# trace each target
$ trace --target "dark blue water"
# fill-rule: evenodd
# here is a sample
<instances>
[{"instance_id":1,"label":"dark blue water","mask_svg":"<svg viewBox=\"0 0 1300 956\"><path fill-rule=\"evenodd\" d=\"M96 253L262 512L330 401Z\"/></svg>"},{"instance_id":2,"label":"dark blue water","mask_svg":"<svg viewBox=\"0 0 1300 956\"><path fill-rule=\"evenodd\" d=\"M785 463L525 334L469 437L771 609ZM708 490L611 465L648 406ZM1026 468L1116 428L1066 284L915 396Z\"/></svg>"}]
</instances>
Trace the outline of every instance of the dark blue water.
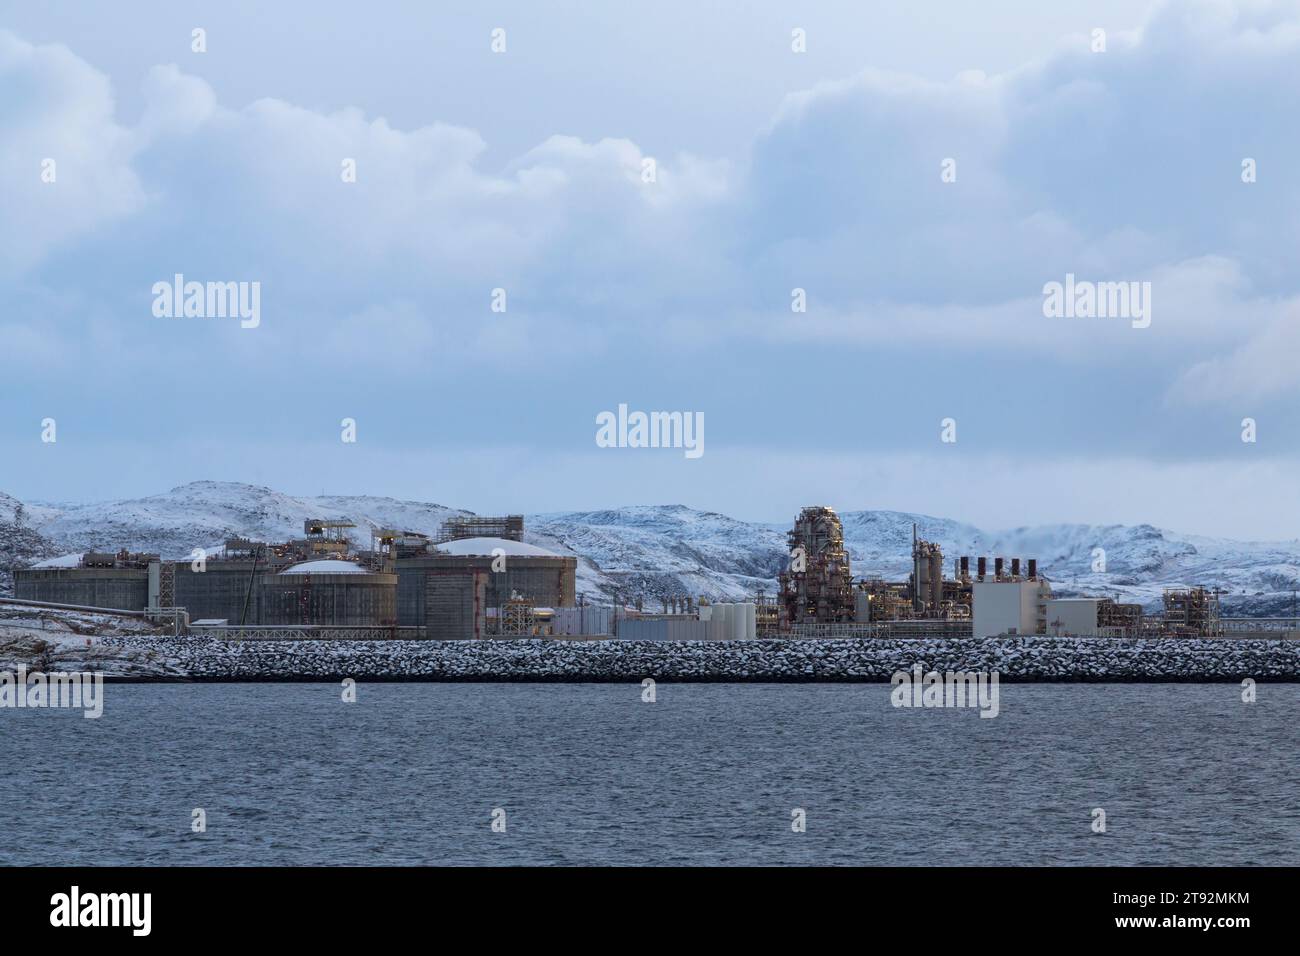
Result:
<instances>
[{"instance_id":1,"label":"dark blue water","mask_svg":"<svg viewBox=\"0 0 1300 956\"><path fill-rule=\"evenodd\" d=\"M886 685L659 685L657 703L642 703L640 685L361 684L356 704L344 704L337 685L109 685L102 719L89 721L72 712L0 710L0 862L11 864L1035 864L1300 864L1297 749L1300 686L1261 685L1257 704L1243 704L1236 685L1001 685L1001 716L982 720L974 710L895 710ZM191 810L206 809L207 833L191 833ZM792 808L806 809L807 832L791 831ZM1090 830L1094 807L1107 811L1107 833ZM505 810L506 832L490 829L493 808Z\"/></svg>"}]
</instances>

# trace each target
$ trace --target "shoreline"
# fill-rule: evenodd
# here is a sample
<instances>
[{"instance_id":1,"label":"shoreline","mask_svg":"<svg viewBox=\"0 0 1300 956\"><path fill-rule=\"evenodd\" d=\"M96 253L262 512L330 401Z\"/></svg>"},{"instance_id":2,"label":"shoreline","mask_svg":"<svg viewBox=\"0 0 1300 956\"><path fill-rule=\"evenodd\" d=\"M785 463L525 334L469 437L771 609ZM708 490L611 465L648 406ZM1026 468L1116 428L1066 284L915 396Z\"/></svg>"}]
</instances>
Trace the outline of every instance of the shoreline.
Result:
<instances>
[{"instance_id":1,"label":"shoreline","mask_svg":"<svg viewBox=\"0 0 1300 956\"><path fill-rule=\"evenodd\" d=\"M519 684L547 685L570 684L602 685L640 683L638 679L609 677L533 677L489 676L463 677L415 676L357 676L353 674L309 675L224 677L218 676L103 676L105 685L200 685L327 684L333 686L348 678L354 679L359 684L482 684L486 685ZM1157 678L1125 677L1053 678L1000 677L1000 683L1007 685L1106 685L1239 684L1244 677L1174 677ZM682 677L648 676L662 684L708 684L799 685L822 684L889 686L890 680L876 678ZM1300 677L1262 679L1257 683L1275 684L1300 683Z\"/></svg>"},{"instance_id":2,"label":"shoreline","mask_svg":"<svg viewBox=\"0 0 1300 956\"><path fill-rule=\"evenodd\" d=\"M1300 641L1225 638L1134 640L1046 637L879 639L770 639L720 642L499 640L467 642L221 641L214 638L118 636L97 639L92 657L79 647L48 655L50 669L72 670L77 664L98 665L110 683L288 683L339 682L346 678L373 683L638 683L646 678L674 683L888 683L894 673L921 665L924 671L998 672L1000 681L1011 683L1238 683L1247 678L1262 682L1300 683Z\"/></svg>"}]
</instances>

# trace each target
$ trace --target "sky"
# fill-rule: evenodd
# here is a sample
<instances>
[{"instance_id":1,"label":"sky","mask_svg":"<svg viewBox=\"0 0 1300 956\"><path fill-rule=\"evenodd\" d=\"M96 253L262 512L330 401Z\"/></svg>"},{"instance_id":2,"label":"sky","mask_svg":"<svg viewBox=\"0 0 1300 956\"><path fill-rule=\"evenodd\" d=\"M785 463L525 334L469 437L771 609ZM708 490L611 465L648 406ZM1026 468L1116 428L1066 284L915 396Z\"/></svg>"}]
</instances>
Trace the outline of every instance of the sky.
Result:
<instances>
[{"instance_id":1,"label":"sky","mask_svg":"<svg viewBox=\"0 0 1300 956\"><path fill-rule=\"evenodd\" d=\"M805 504L918 511L998 529L1052 522L1149 523L1185 532L1262 539L1299 538L1300 272L1300 0L821 4L797 13L788 4L370 3L361 8L301 3L24 4L0 2L0 490L27 500L67 502L145 496L196 479L244 481L296 494L378 494L491 512L535 512L678 503L757 521L787 521ZM596 417L620 407L704 416L704 451L598 446ZM255 328L230 317L158 315L156 285L186 281L257 283L261 303ZM1045 316L1045 287L1067 279L1149 288L1147 316Z\"/></svg>"}]
</instances>

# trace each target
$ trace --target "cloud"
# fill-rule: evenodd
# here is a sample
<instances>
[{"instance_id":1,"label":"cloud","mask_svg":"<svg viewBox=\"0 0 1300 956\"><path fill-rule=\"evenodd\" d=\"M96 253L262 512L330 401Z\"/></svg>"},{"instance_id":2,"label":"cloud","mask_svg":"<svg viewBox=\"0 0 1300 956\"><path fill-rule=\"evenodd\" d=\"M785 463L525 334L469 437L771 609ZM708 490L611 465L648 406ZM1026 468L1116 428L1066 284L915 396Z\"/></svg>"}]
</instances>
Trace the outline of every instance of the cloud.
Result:
<instances>
[{"instance_id":1,"label":"cloud","mask_svg":"<svg viewBox=\"0 0 1300 956\"><path fill-rule=\"evenodd\" d=\"M110 360L123 377L147 374L163 388L193 379L192 362L250 384L298 363L316 347L364 377L437 355L450 381L482 382L483 369L534 360L565 377L616 357L635 358L629 377L675 366L696 347L751 349L744 362L711 360L716 389L736 388L754 375L780 379L790 349L823 347L931 364L953 383L978 382L980 356L1012 354L1065 365L1142 366L1152 394L1174 407L1250 394L1282 397L1300 384L1275 356L1291 339L1300 225L1300 181L1287 167L1300 146L1299 3L1197 1L1162 5L1138 34L1110 37L1106 53L1092 54L1085 36L1066 38L1023 67L993 76L966 70L945 83L876 70L816 84L781 101L747 153L733 157L655 156L629 138L580 139L561 130L498 167L477 130L436 122L407 130L355 108L323 112L271 98L224 104L204 79L163 64L143 76L144 108L134 123L116 116L109 79L69 50L0 34L0 167L5 195L0 284L13 310L6 326L70 375ZM179 271L192 279L261 281L264 321L255 334L215 322L152 319L147 290ZM1072 272L1081 279L1153 282L1152 328L1042 318L1041 287ZM57 184L39 181L42 157L58 158ZM809 313L788 311L793 287L807 289ZM491 291L506 288L510 312L490 312ZM1258 160L1259 182L1240 181L1242 158ZM941 163L956 160L957 181L942 182ZM356 160L357 182L342 181L343 161ZM654 159L655 182L644 181L645 160Z\"/></svg>"},{"instance_id":2,"label":"cloud","mask_svg":"<svg viewBox=\"0 0 1300 956\"><path fill-rule=\"evenodd\" d=\"M1277 316L1243 344L1227 354L1195 363L1183 373L1170 389L1170 400L1195 405L1205 405L1225 402L1263 402L1300 391L1300 371L1297 367L1296 355L1300 353L1300 297L1292 297L1276 304Z\"/></svg>"},{"instance_id":3,"label":"cloud","mask_svg":"<svg viewBox=\"0 0 1300 956\"><path fill-rule=\"evenodd\" d=\"M0 232L0 280L20 275L40 262L49 253L137 211L143 202L143 189L132 166L133 146L129 130L115 122L111 89L106 78L61 45L35 46L0 30L0 198L4 227Z\"/></svg>"}]
</instances>

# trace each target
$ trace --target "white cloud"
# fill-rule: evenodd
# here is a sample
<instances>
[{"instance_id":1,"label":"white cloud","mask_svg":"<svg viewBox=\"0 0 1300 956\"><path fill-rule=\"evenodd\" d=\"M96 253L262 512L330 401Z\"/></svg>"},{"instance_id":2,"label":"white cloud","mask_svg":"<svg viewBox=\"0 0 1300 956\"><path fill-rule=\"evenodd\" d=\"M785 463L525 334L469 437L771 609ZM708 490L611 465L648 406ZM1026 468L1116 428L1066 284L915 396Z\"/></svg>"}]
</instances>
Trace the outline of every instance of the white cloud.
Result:
<instances>
[{"instance_id":1,"label":"white cloud","mask_svg":"<svg viewBox=\"0 0 1300 956\"><path fill-rule=\"evenodd\" d=\"M294 362L309 332L360 368L381 369L389 356L455 348L462 368L494 361L502 351L585 359L609 353L742 340L775 349L833 341L844 348L916 350L948 356L957 375L972 350L1014 351L1070 363L1102 361L1116 347L1151 365L1155 390L1177 400L1283 394L1296 384L1273 356L1291 333L1281 311L1299 292L1292 264L1300 233L1300 182L1286 167L1300 147L1299 4L1244 2L1168 3L1138 35L1112 36L1106 54L1090 54L1083 36L1063 39L1035 62L996 76L966 70L946 83L872 70L787 96L746 156L656 156L657 183L641 182L647 149L626 138L583 139L557 133L498 169L489 167L479 132L438 122L405 130L354 108L324 113L274 99L223 105L207 82L172 65L154 67L143 79L146 108L133 126L115 116L109 80L71 52L0 35L0 153L7 221L0 245L13 299L34 304L31 284L82 289L123 324L122 361L144 369L203 345L204 359L257 373ZM177 323L151 327L151 350L128 347L144 321L141 291L178 271L192 277L263 281L265 318L256 344ZM1151 330L1051 322L1041 317L1041 285L1068 272L1089 280L1152 281L1155 295ZM83 306L51 310L37 342L85 335ZM488 295L498 285L509 291L511 312L489 324ZM1262 180L1248 187L1237 178L1242 155L1259 159ZM39 159L59 156L58 186L39 183ZM808 289L809 315L788 312L790 288ZM949 156L958 162L958 182L940 182L940 163ZM357 184L339 179L344 158L357 160Z\"/></svg>"},{"instance_id":2,"label":"white cloud","mask_svg":"<svg viewBox=\"0 0 1300 956\"><path fill-rule=\"evenodd\" d=\"M114 120L112 94L107 79L63 46L35 46L0 30L0 89L3 97L0 112L0 209L5 221L0 233L0 278L21 274L58 248L137 210L143 200L142 188L131 165L132 147L129 131Z\"/></svg>"},{"instance_id":3,"label":"white cloud","mask_svg":"<svg viewBox=\"0 0 1300 956\"><path fill-rule=\"evenodd\" d=\"M1218 404L1228 402L1263 402L1300 391L1300 369L1296 358L1300 353L1300 297L1292 297L1275 305L1276 316L1243 344L1226 354L1198 362L1181 375L1170 391L1171 400L1194 405ZM1247 416L1257 410L1245 405L1242 410Z\"/></svg>"}]
</instances>

